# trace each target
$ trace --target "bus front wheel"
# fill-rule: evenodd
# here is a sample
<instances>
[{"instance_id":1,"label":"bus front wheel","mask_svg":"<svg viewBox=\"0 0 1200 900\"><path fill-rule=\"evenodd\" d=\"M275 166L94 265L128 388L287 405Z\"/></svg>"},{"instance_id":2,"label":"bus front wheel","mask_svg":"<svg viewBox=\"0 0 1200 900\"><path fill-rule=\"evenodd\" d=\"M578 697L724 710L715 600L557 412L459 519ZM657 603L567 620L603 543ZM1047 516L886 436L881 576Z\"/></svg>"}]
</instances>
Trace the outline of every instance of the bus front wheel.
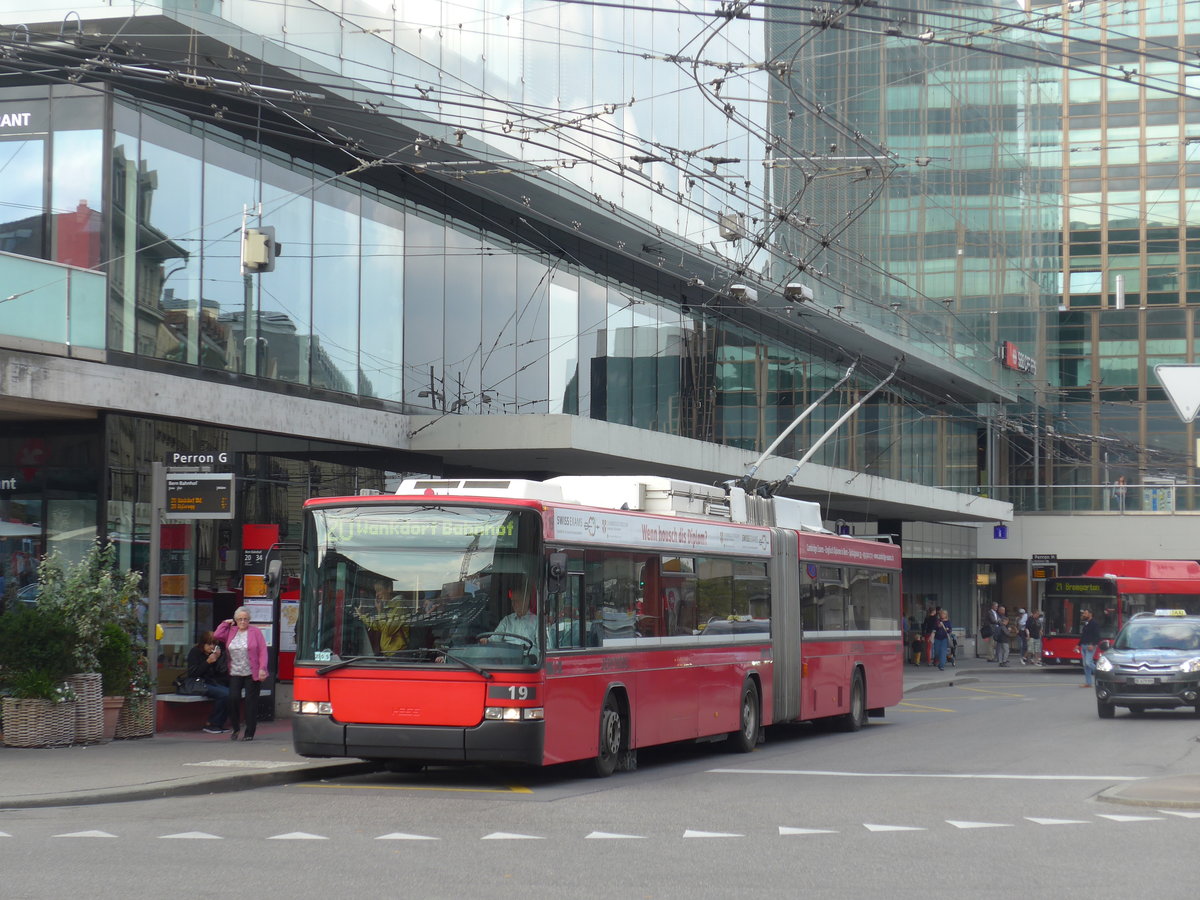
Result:
<instances>
[{"instance_id":1,"label":"bus front wheel","mask_svg":"<svg viewBox=\"0 0 1200 900\"><path fill-rule=\"evenodd\" d=\"M596 777L608 777L615 771L621 753L623 741L623 721L615 700L610 694L606 699L600 716L599 727L599 744L597 756L592 759L592 774Z\"/></svg>"}]
</instances>

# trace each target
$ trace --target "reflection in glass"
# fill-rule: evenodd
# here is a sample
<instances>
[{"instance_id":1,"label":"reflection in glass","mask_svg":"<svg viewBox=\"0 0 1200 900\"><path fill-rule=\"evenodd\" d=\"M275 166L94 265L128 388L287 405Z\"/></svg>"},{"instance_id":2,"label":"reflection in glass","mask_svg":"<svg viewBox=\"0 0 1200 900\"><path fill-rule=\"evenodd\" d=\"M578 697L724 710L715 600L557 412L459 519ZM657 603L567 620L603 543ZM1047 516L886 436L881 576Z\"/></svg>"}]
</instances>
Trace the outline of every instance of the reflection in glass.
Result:
<instances>
[{"instance_id":1,"label":"reflection in glass","mask_svg":"<svg viewBox=\"0 0 1200 900\"><path fill-rule=\"evenodd\" d=\"M404 215L401 209L376 200L364 199L361 237L362 255L361 259L359 392L363 395L398 401L402 399L404 244Z\"/></svg>"},{"instance_id":2,"label":"reflection in glass","mask_svg":"<svg viewBox=\"0 0 1200 900\"><path fill-rule=\"evenodd\" d=\"M357 389L359 316L358 309L358 266L359 256L358 223L359 207L358 196L333 187L325 187L317 190L313 224L313 330L311 350L312 386L349 393Z\"/></svg>"}]
</instances>

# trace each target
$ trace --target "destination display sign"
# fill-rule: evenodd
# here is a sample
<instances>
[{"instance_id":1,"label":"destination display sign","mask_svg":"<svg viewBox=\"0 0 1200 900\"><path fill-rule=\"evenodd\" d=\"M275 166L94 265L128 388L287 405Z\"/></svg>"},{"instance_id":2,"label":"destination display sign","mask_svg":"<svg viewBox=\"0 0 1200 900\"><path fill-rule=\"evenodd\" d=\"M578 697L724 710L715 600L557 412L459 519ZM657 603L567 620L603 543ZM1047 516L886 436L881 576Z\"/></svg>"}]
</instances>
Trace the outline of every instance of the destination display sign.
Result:
<instances>
[{"instance_id":1,"label":"destination display sign","mask_svg":"<svg viewBox=\"0 0 1200 900\"><path fill-rule=\"evenodd\" d=\"M167 473L165 477L166 483L166 506L163 512L164 518L179 519L234 519L235 477L233 473Z\"/></svg>"},{"instance_id":2,"label":"destination display sign","mask_svg":"<svg viewBox=\"0 0 1200 900\"><path fill-rule=\"evenodd\" d=\"M1101 578L1075 578L1065 579L1051 578L1046 585L1045 595L1108 597L1116 597L1116 585L1112 580Z\"/></svg>"}]
</instances>

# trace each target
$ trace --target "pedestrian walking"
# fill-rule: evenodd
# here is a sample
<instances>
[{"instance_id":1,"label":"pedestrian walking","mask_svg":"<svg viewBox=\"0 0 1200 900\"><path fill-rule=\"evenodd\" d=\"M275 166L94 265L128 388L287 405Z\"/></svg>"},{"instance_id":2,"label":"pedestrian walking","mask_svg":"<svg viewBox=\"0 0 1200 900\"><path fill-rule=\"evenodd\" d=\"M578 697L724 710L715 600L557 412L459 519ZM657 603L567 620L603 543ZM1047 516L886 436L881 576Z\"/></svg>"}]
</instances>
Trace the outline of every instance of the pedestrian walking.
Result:
<instances>
[{"instance_id":1,"label":"pedestrian walking","mask_svg":"<svg viewBox=\"0 0 1200 900\"><path fill-rule=\"evenodd\" d=\"M1028 665L1028 644L1029 640L1028 627L1028 616L1024 608L1019 608L1016 625L1017 629L1017 645L1019 658L1022 665Z\"/></svg>"},{"instance_id":2,"label":"pedestrian walking","mask_svg":"<svg viewBox=\"0 0 1200 900\"><path fill-rule=\"evenodd\" d=\"M1095 651L1100 639L1099 623L1095 622L1091 610L1084 608L1081 613L1081 625L1079 646L1084 679L1083 687L1092 687L1094 683Z\"/></svg>"},{"instance_id":3,"label":"pedestrian walking","mask_svg":"<svg viewBox=\"0 0 1200 900\"><path fill-rule=\"evenodd\" d=\"M985 622L989 627L989 631L986 639L991 640L989 647L988 661L992 662L996 662L996 646L994 638L996 633L999 629L1000 622L999 613L999 605L997 601L992 601L985 615Z\"/></svg>"}]
</instances>

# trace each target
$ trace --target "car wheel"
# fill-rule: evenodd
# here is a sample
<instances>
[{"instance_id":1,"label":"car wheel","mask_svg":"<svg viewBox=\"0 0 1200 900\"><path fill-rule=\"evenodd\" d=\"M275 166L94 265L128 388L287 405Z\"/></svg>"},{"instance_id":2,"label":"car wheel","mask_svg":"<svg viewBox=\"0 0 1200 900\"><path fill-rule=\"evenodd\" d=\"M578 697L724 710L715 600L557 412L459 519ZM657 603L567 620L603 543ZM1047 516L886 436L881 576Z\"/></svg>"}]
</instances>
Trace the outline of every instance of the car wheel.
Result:
<instances>
[{"instance_id":1,"label":"car wheel","mask_svg":"<svg viewBox=\"0 0 1200 900\"><path fill-rule=\"evenodd\" d=\"M1097 713L1100 718L1107 718L1112 719L1115 715L1115 707L1113 704L1097 699Z\"/></svg>"},{"instance_id":2,"label":"car wheel","mask_svg":"<svg viewBox=\"0 0 1200 900\"><path fill-rule=\"evenodd\" d=\"M623 738L623 722L615 700L610 693L606 700L599 720L599 744L597 756L591 761L591 772L596 777L609 777L615 770L622 750Z\"/></svg>"},{"instance_id":3,"label":"car wheel","mask_svg":"<svg viewBox=\"0 0 1200 900\"><path fill-rule=\"evenodd\" d=\"M760 724L758 690L753 682L747 682L743 689L740 707L740 721L739 730L731 735L731 749L737 752L746 753L753 751L758 741Z\"/></svg>"},{"instance_id":4,"label":"car wheel","mask_svg":"<svg viewBox=\"0 0 1200 900\"><path fill-rule=\"evenodd\" d=\"M840 730L848 732L858 732L867 721L865 701L865 689L861 671L856 671L852 683L850 703L850 711L837 719Z\"/></svg>"}]
</instances>

